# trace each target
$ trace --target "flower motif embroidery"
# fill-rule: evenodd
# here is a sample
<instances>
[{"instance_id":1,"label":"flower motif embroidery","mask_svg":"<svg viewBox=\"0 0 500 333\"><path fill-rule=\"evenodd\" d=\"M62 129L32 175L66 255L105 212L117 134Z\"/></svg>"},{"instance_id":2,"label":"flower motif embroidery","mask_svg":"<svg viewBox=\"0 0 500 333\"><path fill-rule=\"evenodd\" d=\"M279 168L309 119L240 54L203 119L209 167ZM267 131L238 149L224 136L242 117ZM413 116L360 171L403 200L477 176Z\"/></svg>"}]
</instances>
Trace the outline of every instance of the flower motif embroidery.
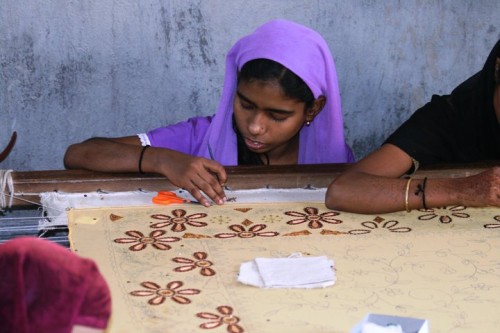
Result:
<instances>
[{"instance_id":1,"label":"flower motif embroidery","mask_svg":"<svg viewBox=\"0 0 500 333\"><path fill-rule=\"evenodd\" d=\"M205 218L208 215L204 213L199 213L188 215L186 217L186 211L182 209L176 209L172 211L172 216L161 214L157 214L151 215L151 218L164 221L162 222L155 223L151 225L151 228L162 228L167 226L172 225L171 230L175 232L181 232L186 230L186 224L195 227L203 227L207 225L207 222L195 221L195 219Z\"/></svg>"},{"instance_id":2,"label":"flower motif embroidery","mask_svg":"<svg viewBox=\"0 0 500 333\"><path fill-rule=\"evenodd\" d=\"M200 293L201 291L197 289L178 289L183 286L183 282L179 281L174 281L167 283L166 288L162 288L157 284L150 281L146 281L139 284L148 290L138 290L130 292L131 295L136 296L154 296L147 301L151 305L159 305L163 303L167 298L171 298L174 301L180 304L187 304L191 303L191 300L183 296L186 295L195 295Z\"/></svg>"},{"instance_id":3,"label":"flower motif embroidery","mask_svg":"<svg viewBox=\"0 0 500 333\"><path fill-rule=\"evenodd\" d=\"M449 208L450 214L445 213L444 215L439 214L439 208L424 210L429 213L422 215L417 218L420 220L430 220L438 217L439 221L444 224L451 223L453 219L452 217L463 218L467 218L471 216L463 211L467 208L464 206L453 206ZM447 209L447 207L442 207L443 211Z\"/></svg>"},{"instance_id":4,"label":"flower motif embroidery","mask_svg":"<svg viewBox=\"0 0 500 333\"><path fill-rule=\"evenodd\" d=\"M216 234L215 237L220 238L231 238L235 237L246 238L252 238L257 236L266 237L272 237L280 234L277 232L270 232L272 231L259 232L267 227L267 226L263 224L257 224L250 227L247 232L244 226L240 225L232 225L228 227L235 233L224 233Z\"/></svg>"},{"instance_id":5,"label":"flower motif embroidery","mask_svg":"<svg viewBox=\"0 0 500 333\"><path fill-rule=\"evenodd\" d=\"M349 231L348 233L351 234L355 235L366 234L370 233L371 231L379 228L379 224L384 220L382 219L378 219L374 221L368 221L360 223L367 229L357 229ZM396 227L399 223L400 222L394 220L390 220L382 224L381 228L387 229L392 232L402 233L405 232L410 232L412 229L408 227Z\"/></svg>"},{"instance_id":6,"label":"flower motif embroidery","mask_svg":"<svg viewBox=\"0 0 500 333\"><path fill-rule=\"evenodd\" d=\"M200 274L204 276L212 276L217 273L210 267L214 264L206 258L208 257L207 252L194 252L193 256L195 260L187 258L181 257L176 257L172 259L174 262L187 265L180 266L174 269L174 271L179 272L185 272L190 271L198 267L201 268Z\"/></svg>"},{"instance_id":7,"label":"flower motif embroidery","mask_svg":"<svg viewBox=\"0 0 500 333\"><path fill-rule=\"evenodd\" d=\"M216 314L207 312L196 313L197 317L209 320L209 321L200 325L200 328L205 329L213 329L218 327L222 325L227 325L227 332L232 333L243 333L244 329L238 324L240 320L238 316L233 316L233 308L229 306L220 306L216 308L219 313L220 314Z\"/></svg>"},{"instance_id":8,"label":"flower motif embroidery","mask_svg":"<svg viewBox=\"0 0 500 333\"><path fill-rule=\"evenodd\" d=\"M292 225L296 225L308 222L308 227L312 229L317 229L323 227L323 223L338 224L343 222L332 217L339 215L339 213L337 212L330 211L318 214L318 209L314 207L305 207L304 209L305 213L298 212L294 211L289 211L285 212L286 215L294 217L300 217L297 219L291 220L286 223Z\"/></svg>"},{"instance_id":9,"label":"flower motif embroidery","mask_svg":"<svg viewBox=\"0 0 500 333\"><path fill-rule=\"evenodd\" d=\"M496 228L500 228L500 223L490 223L492 224L488 224L484 225L484 228L490 228L492 229ZM495 220L499 222L500 222L500 215L498 215L494 217Z\"/></svg>"},{"instance_id":10,"label":"flower motif embroidery","mask_svg":"<svg viewBox=\"0 0 500 333\"><path fill-rule=\"evenodd\" d=\"M156 230L152 232L147 236L140 232L135 230L131 230L124 233L132 238L118 238L113 241L121 244L133 244L128 248L132 251L140 251L144 249L149 245L151 245L155 248L159 250L167 250L171 249L171 246L165 243L173 242L177 242L181 239L177 237L161 237L167 232L163 230Z\"/></svg>"}]
</instances>

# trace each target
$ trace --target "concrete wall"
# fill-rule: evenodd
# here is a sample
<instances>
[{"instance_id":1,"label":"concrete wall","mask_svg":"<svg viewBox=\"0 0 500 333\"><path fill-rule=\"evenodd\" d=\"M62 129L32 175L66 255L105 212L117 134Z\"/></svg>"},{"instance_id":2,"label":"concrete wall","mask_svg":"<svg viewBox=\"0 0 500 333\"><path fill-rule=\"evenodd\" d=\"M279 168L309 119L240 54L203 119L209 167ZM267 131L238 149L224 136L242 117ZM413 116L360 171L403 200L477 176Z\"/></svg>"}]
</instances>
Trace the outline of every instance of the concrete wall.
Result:
<instances>
[{"instance_id":1,"label":"concrete wall","mask_svg":"<svg viewBox=\"0 0 500 333\"><path fill-rule=\"evenodd\" d=\"M481 68L489 51L500 36L500 2L496 0L444 0L440 1L354 0L348 1L316 0L50 0L0 0L0 150L6 145L12 131L18 131L18 141L12 154L0 165L1 169L30 170L61 169L64 151L69 144L94 136L121 136L133 134L164 124L176 122L190 116L212 114L216 109L223 77L225 53L235 41L269 19L287 18L309 26L320 32L329 43L336 62L340 83L347 138L359 158L378 146L386 136L434 93L447 93L456 85Z\"/></svg>"}]
</instances>

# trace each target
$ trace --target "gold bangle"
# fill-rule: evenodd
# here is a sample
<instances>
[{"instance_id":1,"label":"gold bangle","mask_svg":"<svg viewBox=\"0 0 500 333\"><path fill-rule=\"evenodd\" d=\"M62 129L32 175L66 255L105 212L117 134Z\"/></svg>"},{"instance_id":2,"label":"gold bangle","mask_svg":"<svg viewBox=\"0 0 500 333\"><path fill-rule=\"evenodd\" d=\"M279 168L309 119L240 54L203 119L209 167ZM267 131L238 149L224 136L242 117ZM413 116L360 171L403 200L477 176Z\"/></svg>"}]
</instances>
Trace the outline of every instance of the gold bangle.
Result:
<instances>
[{"instance_id":1,"label":"gold bangle","mask_svg":"<svg viewBox=\"0 0 500 333\"><path fill-rule=\"evenodd\" d=\"M409 177L407 183L406 182L405 197L405 204L406 212L411 212L411 209L409 209L409 194L410 184L412 180L412 177Z\"/></svg>"}]
</instances>

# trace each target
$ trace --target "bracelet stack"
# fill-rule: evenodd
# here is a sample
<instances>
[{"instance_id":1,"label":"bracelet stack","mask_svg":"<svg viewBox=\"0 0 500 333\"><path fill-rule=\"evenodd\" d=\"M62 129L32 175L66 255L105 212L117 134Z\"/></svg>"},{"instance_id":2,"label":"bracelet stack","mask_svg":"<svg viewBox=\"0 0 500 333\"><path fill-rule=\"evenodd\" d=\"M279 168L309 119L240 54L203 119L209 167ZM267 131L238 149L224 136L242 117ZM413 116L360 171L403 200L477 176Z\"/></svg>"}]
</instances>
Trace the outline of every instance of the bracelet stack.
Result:
<instances>
[{"instance_id":1,"label":"bracelet stack","mask_svg":"<svg viewBox=\"0 0 500 333\"><path fill-rule=\"evenodd\" d=\"M419 196L420 193L422 193L422 205L425 210L429 209L427 208L425 192L427 177L425 177L422 182L418 184L415 192L414 193L415 196ZM411 210L409 207L409 192L411 181L414 179L411 177L409 177L406 184L405 191L405 208L407 212L411 212Z\"/></svg>"}]
</instances>

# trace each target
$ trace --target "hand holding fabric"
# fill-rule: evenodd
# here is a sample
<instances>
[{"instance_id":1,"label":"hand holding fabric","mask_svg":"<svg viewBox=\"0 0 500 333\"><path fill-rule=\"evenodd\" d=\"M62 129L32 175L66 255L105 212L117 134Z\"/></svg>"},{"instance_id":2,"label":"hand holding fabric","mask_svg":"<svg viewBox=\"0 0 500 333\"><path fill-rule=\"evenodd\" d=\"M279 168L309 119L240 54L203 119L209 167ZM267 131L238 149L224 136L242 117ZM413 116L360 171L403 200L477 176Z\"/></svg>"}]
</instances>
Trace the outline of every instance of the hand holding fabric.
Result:
<instances>
[{"instance_id":1,"label":"hand holding fabric","mask_svg":"<svg viewBox=\"0 0 500 333\"><path fill-rule=\"evenodd\" d=\"M205 195L217 204L223 204L225 200L225 196L223 186L227 179L227 175L223 166L215 161L200 157L196 157L171 150L160 149L165 152L159 152L158 163L159 172L166 176L169 180L173 184L188 191L196 200L205 206L210 206L210 202Z\"/></svg>"}]
</instances>

